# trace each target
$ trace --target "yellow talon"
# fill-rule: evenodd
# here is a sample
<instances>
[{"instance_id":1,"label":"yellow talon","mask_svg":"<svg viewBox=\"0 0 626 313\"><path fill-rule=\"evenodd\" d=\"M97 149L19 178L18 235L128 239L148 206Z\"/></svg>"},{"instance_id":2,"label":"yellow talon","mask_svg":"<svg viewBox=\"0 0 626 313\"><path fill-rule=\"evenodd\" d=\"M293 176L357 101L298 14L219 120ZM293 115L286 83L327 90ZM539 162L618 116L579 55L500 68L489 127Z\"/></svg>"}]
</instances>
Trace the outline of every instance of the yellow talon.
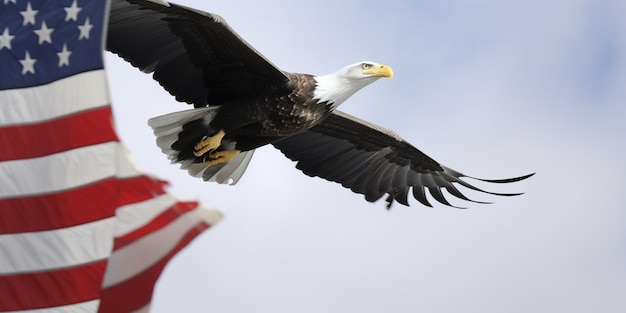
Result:
<instances>
[{"instance_id":1,"label":"yellow talon","mask_svg":"<svg viewBox=\"0 0 626 313\"><path fill-rule=\"evenodd\" d=\"M209 137L205 137L194 146L194 150L193 154L197 157L199 157L209 152L214 150L219 147L223 138L226 133L221 129L218 133L213 136Z\"/></svg>"},{"instance_id":2,"label":"yellow talon","mask_svg":"<svg viewBox=\"0 0 626 313\"><path fill-rule=\"evenodd\" d=\"M234 157L240 153L240 150L231 150L227 151L223 151L211 152L208 155L208 159L203 162L208 166L211 166L222 163L225 163L229 161L234 158Z\"/></svg>"}]
</instances>

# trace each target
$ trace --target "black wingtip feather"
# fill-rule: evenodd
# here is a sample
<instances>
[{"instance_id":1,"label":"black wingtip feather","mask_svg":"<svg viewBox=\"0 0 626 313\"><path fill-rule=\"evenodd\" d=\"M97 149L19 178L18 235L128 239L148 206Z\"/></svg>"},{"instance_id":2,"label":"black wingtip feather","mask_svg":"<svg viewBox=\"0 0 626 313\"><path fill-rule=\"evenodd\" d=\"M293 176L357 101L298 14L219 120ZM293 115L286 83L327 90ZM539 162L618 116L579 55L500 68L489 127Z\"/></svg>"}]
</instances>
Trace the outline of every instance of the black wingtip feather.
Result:
<instances>
[{"instance_id":1,"label":"black wingtip feather","mask_svg":"<svg viewBox=\"0 0 626 313\"><path fill-rule=\"evenodd\" d=\"M491 183L509 183L521 181L526 179L535 175L537 173L532 173L530 174L529 174L517 177L505 179L483 179L469 176L465 176L467 177L478 180Z\"/></svg>"},{"instance_id":2,"label":"black wingtip feather","mask_svg":"<svg viewBox=\"0 0 626 313\"><path fill-rule=\"evenodd\" d=\"M412 191L413 189L413 194L414 198L420 202L422 204L428 207L432 207L432 205L427 199L425 193L424 187L420 186L413 186Z\"/></svg>"},{"instance_id":3,"label":"black wingtip feather","mask_svg":"<svg viewBox=\"0 0 626 313\"><path fill-rule=\"evenodd\" d=\"M474 200L469 198L462 193L455 187L452 185L445 187L448 192L458 198L464 200L469 201L474 203L483 204L492 204L492 202L487 202Z\"/></svg>"}]
</instances>

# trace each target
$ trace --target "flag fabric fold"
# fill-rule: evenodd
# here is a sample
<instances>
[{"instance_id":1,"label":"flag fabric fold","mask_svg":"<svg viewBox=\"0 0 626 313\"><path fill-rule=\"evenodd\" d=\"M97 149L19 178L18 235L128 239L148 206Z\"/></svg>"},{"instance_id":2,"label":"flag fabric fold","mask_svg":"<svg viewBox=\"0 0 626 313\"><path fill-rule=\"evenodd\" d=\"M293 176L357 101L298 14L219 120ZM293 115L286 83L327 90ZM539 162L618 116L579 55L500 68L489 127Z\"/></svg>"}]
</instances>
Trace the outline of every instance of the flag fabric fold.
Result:
<instances>
[{"instance_id":1,"label":"flag fabric fold","mask_svg":"<svg viewBox=\"0 0 626 313\"><path fill-rule=\"evenodd\" d=\"M199 234L220 220L221 213L192 202L181 201L167 192L167 183L140 172L128 155L114 130L102 54L106 28L108 1L66 0L32 0L26 1L4 0L0 5L0 312L148 312L155 282L167 262Z\"/></svg>"}]
</instances>

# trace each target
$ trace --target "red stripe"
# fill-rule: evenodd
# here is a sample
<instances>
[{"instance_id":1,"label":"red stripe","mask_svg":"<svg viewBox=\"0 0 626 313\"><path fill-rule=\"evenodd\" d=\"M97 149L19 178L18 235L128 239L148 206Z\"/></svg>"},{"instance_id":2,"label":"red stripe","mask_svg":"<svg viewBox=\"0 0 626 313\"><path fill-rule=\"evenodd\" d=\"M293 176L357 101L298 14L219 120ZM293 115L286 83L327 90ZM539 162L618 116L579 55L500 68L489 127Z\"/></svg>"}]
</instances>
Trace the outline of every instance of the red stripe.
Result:
<instances>
[{"instance_id":1,"label":"red stripe","mask_svg":"<svg viewBox=\"0 0 626 313\"><path fill-rule=\"evenodd\" d=\"M153 219L147 224L123 236L115 238L113 250L117 250L147 235L164 227L181 216L183 214L191 211L198 207L198 202L179 202Z\"/></svg>"},{"instance_id":2,"label":"red stripe","mask_svg":"<svg viewBox=\"0 0 626 313\"><path fill-rule=\"evenodd\" d=\"M46 272L0 276L0 311L7 311L28 310L52 307L77 303L98 299L101 289L101 284L107 263L104 259L98 262L82 266Z\"/></svg>"},{"instance_id":3,"label":"red stripe","mask_svg":"<svg viewBox=\"0 0 626 313\"><path fill-rule=\"evenodd\" d=\"M117 207L147 200L153 198L158 195L161 195L165 193L164 186L166 186L167 182L145 175L128 178L119 179L120 185L119 190Z\"/></svg>"},{"instance_id":4,"label":"red stripe","mask_svg":"<svg viewBox=\"0 0 626 313\"><path fill-rule=\"evenodd\" d=\"M122 179L112 178L82 187L53 194L7 199L0 199L0 234L41 231L74 226L114 216L115 210L118 206L144 201L164 193L161 182L150 177L143 175L137 177Z\"/></svg>"},{"instance_id":5,"label":"red stripe","mask_svg":"<svg viewBox=\"0 0 626 313\"><path fill-rule=\"evenodd\" d=\"M0 200L0 234L41 231L78 225L114 216L116 201L111 195L116 194L117 180L112 178L82 187L54 194Z\"/></svg>"},{"instance_id":6,"label":"red stripe","mask_svg":"<svg viewBox=\"0 0 626 313\"><path fill-rule=\"evenodd\" d=\"M200 222L189 230L181 240L166 256L149 268L130 279L119 284L103 290L101 297L101 301L98 312L101 313L111 313L130 312L142 308L151 301L154 286L160 274L167 263L170 259L190 242L200 233L211 226L204 222Z\"/></svg>"},{"instance_id":7,"label":"red stripe","mask_svg":"<svg viewBox=\"0 0 626 313\"><path fill-rule=\"evenodd\" d=\"M0 161L39 157L80 147L112 141L119 141L112 125L112 109L108 106L102 108L90 110L35 124L0 127L0 141L2 145L0 152Z\"/></svg>"}]
</instances>

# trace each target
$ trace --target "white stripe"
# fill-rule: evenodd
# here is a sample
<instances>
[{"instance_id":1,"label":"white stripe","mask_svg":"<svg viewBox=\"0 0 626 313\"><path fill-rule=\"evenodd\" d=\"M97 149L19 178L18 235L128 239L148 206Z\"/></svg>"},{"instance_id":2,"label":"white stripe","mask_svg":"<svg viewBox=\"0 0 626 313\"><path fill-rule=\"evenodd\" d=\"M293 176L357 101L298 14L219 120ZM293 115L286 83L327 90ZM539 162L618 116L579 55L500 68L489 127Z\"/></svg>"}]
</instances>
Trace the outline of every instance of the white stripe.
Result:
<instances>
[{"instance_id":1,"label":"white stripe","mask_svg":"<svg viewBox=\"0 0 626 313\"><path fill-rule=\"evenodd\" d=\"M119 178L128 178L137 176L145 174L139 170L139 166L136 164L128 151L124 145L120 143L117 144L116 155L117 159L116 160L116 176Z\"/></svg>"},{"instance_id":2,"label":"white stripe","mask_svg":"<svg viewBox=\"0 0 626 313\"><path fill-rule=\"evenodd\" d=\"M115 232L115 237L122 236L146 224L154 218L177 203L177 199L168 194L164 194L145 201L120 207L116 210L117 224Z\"/></svg>"},{"instance_id":3,"label":"white stripe","mask_svg":"<svg viewBox=\"0 0 626 313\"><path fill-rule=\"evenodd\" d=\"M117 142L108 142L101 144L83 147L37 158L13 160L0 163L0 179L2 183L0 187L0 198L7 197L49 193L85 185L97 181L115 176L116 169L115 157Z\"/></svg>"},{"instance_id":4,"label":"white stripe","mask_svg":"<svg viewBox=\"0 0 626 313\"><path fill-rule=\"evenodd\" d=\"M93 313L97 311L100 301L98 300L89 301L75 304L48 308L28 310L12 311L6 311L3 313L88 313L86 312Z\"/></svg>"},{"instance_id":5,"label":"white stripe","mask_svg":"<svg viewBox=\"0 0 626 313\"><path fill-rule=\"evenodd\" d=\"M214 210L208 210L202 207L198 207L197 209L181 216L177 219L166 226L137 240L134 242L115 251L109 259L109 264L104 279L103 288L107 288L118 284L137 275L159 261L173 249L187 232L199 222L203 221L213 225L221 218L221 213Z\"/></svg>"},{"instance_id":6,"label":"white stripe","mask_svg":"<svg viewBox=\"0 0 626 313\"><path fill-rule=\"evenodd\" d=\"M113 217L77 226L48 231L0 235L0 274L13 273L22 273L42 271L69 267L88 263L104 259L110 255L113 244L113 234L116 220Z\"/></svg>"},{"instance_id":7,"label":"white stripe","mask_svg":"<svg viewBox=\"0 0 626 313\"><path fill-rule=\"evenodd\" d=\"M0 198L43 194L61 191L81 186L115 176L128 177L142 174L134 167L130 161L120 161L127 156L125 150L118 142L108 142L106 143L83 147L59 153L37 158L15 160L0 162ZM118 162L111 161L118 160Z\"/></svg>"},{"instance_id":8,"label":"white stripe","mask_svg":"<svg viewBox=\"0 0 626 313\"><path fill-rule=\"evenodd\" d=\"M41 86L19 89L4 90L0 91L0 125L7 126L7 125L26 124L44 121L93 108L108 106L110 103L105 72L104 70L96 70L75 75Z\"/></svg>"}]
</instances>

